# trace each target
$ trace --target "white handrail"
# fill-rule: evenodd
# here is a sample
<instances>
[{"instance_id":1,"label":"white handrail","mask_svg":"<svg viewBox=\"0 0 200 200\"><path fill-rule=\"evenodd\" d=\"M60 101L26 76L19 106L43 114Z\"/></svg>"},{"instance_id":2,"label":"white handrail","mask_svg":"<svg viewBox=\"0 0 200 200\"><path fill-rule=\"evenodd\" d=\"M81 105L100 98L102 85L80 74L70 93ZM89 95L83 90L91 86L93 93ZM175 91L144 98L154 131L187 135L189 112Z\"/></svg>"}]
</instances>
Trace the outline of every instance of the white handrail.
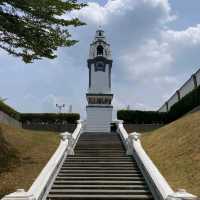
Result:
<instances>
[{"instance_id":1,"label":"white handrail","mask_svg":"<svg viewBox=\"0 0 200 200\"><path fill-rule=\"evenodd\" d=\"M132 155L133 155L136 160L138 165L146 180L153 195L156 200L187 200L193 200L198 198L182 189L178 190L178 192L174 192L164 177L163 177L158 169L146 153L142 146L139 138L140 134L135 132L128 135L128 134L123 126L123 121L119 120L118 120L114 122L116 123L118 128L117 131L125 142L125 147L127 151L127 154Z\"/></svg>"},{"instance_id":2,"label":"white handrail","mask_svg":"<svg viewBox=\"0 0 200 200\"><path fill-rule=\"evenodd\" d=\"M62 139L58 148L52 157L47 164L43 169L40 174L34 182L33 184L28 191L29 194L33 194L36 199L40 199L40 197L44 194L45 190L44 192L45 186L46 188L48 183L49 184L51 180L52 175L54 174L56 170L59 166L60 163L63 159L65 153L68 146L68 140L62 141Z\"/></svg>"},{"instance_id":3,"label":"white handrail","mask_svg":"<svg viewBox=\"0 0 200 200\"><path fill-rule=\"evenodd\" d=\"M123 125L123 120L116 120L112 122L115 123L116 123L117 127L117 131L119 135L120 134L122 140L125 147L127 148L128 134L125 129Z\"/></svg>"},{"instance_id":4,"label":"white handrail","mask_svg":"<svg viewBox=\"0 0 200 200\"><path fill-rule=\"evenodd\" d=\"M71 134L67 132L60 134L61 138L62 138L60 142L59 146L49 161L43 169L30 188L26 193L24 189L19 189L15 192L5 196L2 200L41 200L47 191L58 169L66 156L72 151L76 144L80 135L82 132L82 122L83 121L79 120L78 121L77 127L73 133L74 134Z\"/></svg>"},{"instance_id":5,"label":"white handrail","mask_svg":"<svg viewBox=\"0 0 200 200\"><path fill-rule=\"evenodd\" d=\"M174 192L170 186L167 182L166 180L161 174L157 167L156 167L152 161L148 156L144 150L139 139L137 140L133 139L133 148L136 154L139 158L142 163L145 167L148 173L152 179L154 184L155 184L159 191L162 196L163 199L165 199L170 195L174 193Z\"/></svg>"},{"instance_id":6,"label":"white handrail","mask_svg":"<svg viewBox=\"0 0 200 200\"><path fill-rule=\"evenodd\" d=\"M77 128L75 130L72 135L73 141L73 148L74 148L82 132L83 126L84 121L83 120L79 120L77 121L78 123Z\"/></svg>"}]
</instances>

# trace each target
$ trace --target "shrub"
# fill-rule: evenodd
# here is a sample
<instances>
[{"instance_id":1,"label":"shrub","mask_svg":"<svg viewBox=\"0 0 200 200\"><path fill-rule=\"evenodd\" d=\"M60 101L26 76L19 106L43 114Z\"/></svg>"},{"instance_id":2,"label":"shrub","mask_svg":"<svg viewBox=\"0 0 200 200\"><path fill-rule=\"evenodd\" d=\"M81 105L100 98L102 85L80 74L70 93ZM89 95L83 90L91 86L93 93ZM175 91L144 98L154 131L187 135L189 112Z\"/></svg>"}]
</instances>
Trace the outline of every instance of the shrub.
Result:
<instances>
[{"instance_id":1,"label":"shrub","mask_svg":"<svg viewBox=\"0 0 200 200\"><path fill-rule=\"evenodd\" d=\"M74 124L75 123L80 119L80 115L76 113L43 113L25 113L21 114L21 119L22 123L57 123L55 124L62 123L70 123Z\"/></svg>"},{"instance_id":2,"label":"shrub","mask_svg":"<svg viewBox=\"0 0 200 200\"><path fill-rule=\"evenodd\" d=\"M119 110L117 113L118 120L119 119L124 121L124 123L142 124L152 124L163 123L167 123L168 121L167 113L161 113L153 111L141 111L135 110L137 111L131 110Z\"/></svg>"}]
</instances>

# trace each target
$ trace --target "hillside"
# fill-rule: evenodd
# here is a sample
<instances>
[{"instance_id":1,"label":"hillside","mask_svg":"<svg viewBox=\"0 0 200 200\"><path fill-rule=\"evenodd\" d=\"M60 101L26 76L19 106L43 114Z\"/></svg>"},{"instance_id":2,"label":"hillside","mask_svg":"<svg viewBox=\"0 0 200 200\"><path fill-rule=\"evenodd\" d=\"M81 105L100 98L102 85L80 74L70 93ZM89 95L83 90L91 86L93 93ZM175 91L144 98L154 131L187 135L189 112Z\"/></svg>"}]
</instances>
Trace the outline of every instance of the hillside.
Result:
<instances>
[{"instance_id":1,"label":"hillside","mask_svg":"<svg viewBox=\"0 0 200 200\"><path fill-rule=\"evenodd\" d=\"M187 191L199 196L200 196L200 189L199 185L200 181L200 122L200 112L195 112L197 113L192 113L174 122L148 134L145 134L142 139L143 146L156 165L157 165L161 172L173 188L173 189L182 188L186 189Z\"/></svg>"},{"instance_id":2,"label":"hillside","mask_svg":"<svg viewBox=\"0 0 200 200\"><path fill-rule=\"evenodd\" d=\"M6 194L14 191L18 188L23 188L27 190L33 182L42 169L58 146L59 140L58 136L54 133L47 132L31 131L20 129L13 128L6 125L0 124L0 186L0 198Z\"/></svg>"}]
</instances>

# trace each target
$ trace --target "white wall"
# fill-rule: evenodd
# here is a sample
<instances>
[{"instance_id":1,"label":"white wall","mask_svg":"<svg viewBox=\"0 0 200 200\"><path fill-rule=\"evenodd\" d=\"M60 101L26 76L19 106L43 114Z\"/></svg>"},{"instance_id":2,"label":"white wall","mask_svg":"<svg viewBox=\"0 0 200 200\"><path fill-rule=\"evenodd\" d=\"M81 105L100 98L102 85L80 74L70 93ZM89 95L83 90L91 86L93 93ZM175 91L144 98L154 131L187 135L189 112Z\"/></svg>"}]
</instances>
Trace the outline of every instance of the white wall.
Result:
<instances>
[{"instance_id":1,"label":"white wall","mask_svg":"<svg viewBox=\"0 0 200 200\"><path fill-rule=\"evenodd\" d=\"M167 112L167 107L165 103L158 111L161 112Z\"/></svg>"},{"instance_id":2,"label":"white wall","mask_svg":"<svg viewBox=\"0 0 200 200\"><path fill-rule=\"evenodd\" d=\"M194 89L194 83L193 78L190 78L181 88L179 91L180 93L181 98L183 98L183 97Z\"/></svg>"},{"instance_id":3,"label":"white wall","mask_svg":"<svg viewBox=\"0 0 200 200\"><path fill-rule=\"evenodd\" d=\"M105 72L100 71L96 71L95 73L95 69L94 64L92 64L91 71L91 88L89 90L90 93L110 93L109 82L109 65L106 65L106 67Z\"/></svg>"},{"instance_id":4,"label":"white wall","mask_svg":"<svg viewBox=\"0 0 200 200\"><path fill-rule=\"evenodd\" d=\"M170 109L174 104L178 102L178 96L176 92L169 100L168 103L168 107L169 111Z\"/></svg>"},{"instance_id":5,"label":"white wall","mask_svg":"<svg viewBox=\"0 0 200 200\"><path fill-rule=\"evenodd\" d=\"M22 126L20 122L15 119L11 117L5 113L1 111L0 112L0 123L3 123L17 128L21 128Z\"/></svg>"},{"instance_id":6,"label":"white wall","mask_svg":"<svg viewBox=\"0 0 200 200\"><path fill-rule=\"evenodd\" d=\"M94 107L90 106L86 108L87 115L87 119L86 132L110 132L110 124L112 121L112 110L113 110L112 106L108 107Z\"/></svg>"},{"instance_id":7,"label":"white wall","mask_svg":"<svg viewBox=\"0 0 200 200\"><path fill-rule=\"evenodd\" d=\"M197 83L198 87L200 84L200 70L198 70L196 74Z\"/></svg>"},{"instance_id":8,"label":"white wall","mask_svg":"<svg viewBox=\"0 0 200 200\"><path fill-rule=\"evenodd\" d=\"M180 98L182 98L190 92L195 89L195 86L194 81L192 76L190 79L186 81L182 87L178 90L180 93ZM167 102L168 102L168 108L170 109L172 106L173 105L178 101L178 96L176 92ZM197 86L200 86L200 68L195 74L197 82ZM159 108L158 112L166 112L167 110L166 105L164 104Z\"/></svg>"}]
</instances>

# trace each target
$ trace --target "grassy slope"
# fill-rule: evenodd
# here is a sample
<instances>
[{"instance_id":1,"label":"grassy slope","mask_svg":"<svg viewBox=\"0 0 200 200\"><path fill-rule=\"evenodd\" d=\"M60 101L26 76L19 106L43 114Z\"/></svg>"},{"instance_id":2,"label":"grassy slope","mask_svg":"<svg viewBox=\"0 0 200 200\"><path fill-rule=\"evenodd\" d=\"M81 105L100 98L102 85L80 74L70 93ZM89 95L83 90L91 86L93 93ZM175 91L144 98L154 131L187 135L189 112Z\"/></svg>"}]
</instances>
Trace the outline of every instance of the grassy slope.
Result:
<instances>
[{"instance_id":1,"label":"grassy slope","mask_svg":"<svg viewBox=\"0 0 200 200\"><path fill-rule=\"evenodd\" d=\"M21 129L12 128L6 125L0 124L0 198L4 195L17 189L22 188L27 190L33 182L38 175L41 170L55 151L58 146L59 142L59 138L55 133L34 131L30 131Z\"/></svg>"},{"instance_id":2,"label":"grassy slope","mask_svg":"<svg viewBox=\"0 0 200 200\"><path fill-rule=\"evenodd\" d=\"M186 189L187 191L200 196L200 112L196 112L188 115L172 123L149 134L145 134L142 139L143 146L156 165L157 165L161 172L173 188L173 189L182 188Z\"/></svg>"}]
</instances>

